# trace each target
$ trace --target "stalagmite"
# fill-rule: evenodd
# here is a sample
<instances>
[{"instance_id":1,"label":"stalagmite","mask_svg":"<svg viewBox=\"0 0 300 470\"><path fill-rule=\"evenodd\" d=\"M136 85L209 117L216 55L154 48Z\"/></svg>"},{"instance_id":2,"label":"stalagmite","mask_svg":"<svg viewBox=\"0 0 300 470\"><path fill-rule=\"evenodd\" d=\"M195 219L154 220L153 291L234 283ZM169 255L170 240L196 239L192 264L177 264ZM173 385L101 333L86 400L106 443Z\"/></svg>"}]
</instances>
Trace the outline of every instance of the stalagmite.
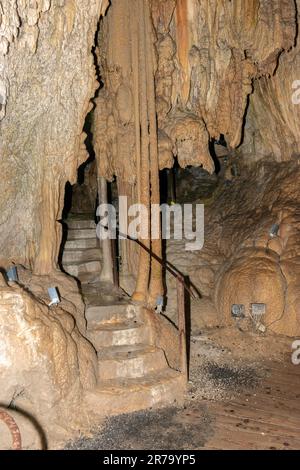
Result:
<instances>
[{"instance_id":1,"label":"stalagmite","mask_svg":"<svg viewBox=\"0 0 300 470\"><path fill-rule=\"evenodd\" d=\"M145 35L146 33L147 56L147 77L149 120L150 144L150 157L151 205L160 205L159 169L158 154L158 136L155 93L155 79L154 56L154 48L153 31L151 21L151 15L148 2L147 1L145 16L146 22ZM159 296L163 295L162 274L162 266L155 258L151 258L151 267L149 291L149 298L148 303L154 307ZM151 227L155 224L159 223L158 231L159 238L151 240L151 252L162 260L162 245L161 238L160 221L152 220L152 209L151 211Z\"/></svg>"},{"instance_id":2,"label":"stalagmite","mask_svg":"<svg viewBox=\"0 0 300 470\"><path fill-rule=\"evenodd\" d=\"M145 0L139 0L138 6L140 14L139 29L139 79L140 113L141 139L141 164L140 203L146 207L148 212L148 221L144 221L148 224L148 237L140 240L149 250L151 248L150 235L150 163L149 155L150 147L149 124L148 92L147 79L147 60L149 60L145 31L145 27L148 20L145 9ZM150 254L142 248L140 250L139 265L137 275L136 289L133 295L133 300L144 302L147 300L148 292L149 278L151 266Z\"/></svg>"},{"instance_id":3,"label":"stalagmite","mask_svg":"<svg viewBox=\"0 0 300 470\"><path fill-rule=\"evenodd\" d=\"M36 275L46 275L59 269L58 266L58 254L61 237L61 227L58 222L59 216L59 210L61 206L64 193L64 184L62 184L58 178L52 185L46 177L44 182L43 203L41 229L41 241L38 253L35 260L33 268Z\"/></svg>"}]
</instances>

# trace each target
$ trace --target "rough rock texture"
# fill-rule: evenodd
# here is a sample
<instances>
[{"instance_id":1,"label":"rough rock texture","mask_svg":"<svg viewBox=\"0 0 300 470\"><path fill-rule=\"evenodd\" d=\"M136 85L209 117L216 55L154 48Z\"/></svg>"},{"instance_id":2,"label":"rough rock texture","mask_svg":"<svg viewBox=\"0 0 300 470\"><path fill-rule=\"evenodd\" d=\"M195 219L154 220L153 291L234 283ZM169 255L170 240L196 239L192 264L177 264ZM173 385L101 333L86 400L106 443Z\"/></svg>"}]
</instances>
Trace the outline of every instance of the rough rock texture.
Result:
<instances>
[{"instance_id":1,"label":"rough rock texture","mask_svg":"<svg viewBox=\"0 0 300 470\"><path fill-rule=\"evenodd\" d=\"M296 309L298 304L297 273L297 260L289 258L297 255L296 219L297 215L296 207L298 195L297 183L298 165L290 163L279 167L271 162L296 161L299 154L299 45L298 30L300 5L299 1L273 2L258 1L246 2L202 2L181 0L177 2L152 3L158 5L154 12L160 20L159 25L169 24L168 32L162 25L158 39L163 46L160 56L168 57L164 61L172 72L158 74L157 92L168 97L158 109L159 117L162 109L166 110L159 122L165 126L173 112L174 105L187 108L205 122L205 128L210 137L217 138L223 133L228 146L221 162L220 183L213 195L206 198L199 188L198 197L206 205L205 244L201 253L185 253L184 242L175 241L168 243L167 258L190 277L192 283L203 297L191 302L191 322L193 331L231 321L230 311L232 303L244 303L248 313L251 302L267 303L267 311L264 321L266 326L276 332L294 335L300 333ZM169 286L167 312L176 319L175 282L169 277L166 282ZM271 224L281 222L280 236L272 240L268 240ZM286 226L293 234L288 242L280 237ZM197 190L186 189L188 196L197 199ZM166 76L172 78L172 94L169 89ZM254 168L253 163L260 160L266 163ZM286 265L286 249L289 253L288 269ZM175 3L176 16L171 11ZM235 152L231 150L243 143Z\"/></svg>"},{"instance_id":2,"label":"rough rock texture","mask_svg":"<svg viewBox=\"0 0 300 470\"><path fill-rule=\"evenodd\" d=\"M200 2L196 0L151 0L152 21L156 39L153 52L156 58L155 89L158 120L159 159L161 168L173 166L173 156L178 156L179 164L184 167L189 164L201 165L212 173L214 167L208 149L209 139L224 134L229 145L233 148L241 143L243 126L248 97L252 92L252 82L254 78L266 76L274 72L281 51L290 49L296 38L295 3L291 0L270 2L262 0L228 2L224 1ZM135 70L138 66L137 55L137 45L133 43L130 51L126 46L130 33L125 3L115 0L110 13L110 19L105 23L100 43L104 44L100 58L105 86L99 99L96 117L97 152L102 156L100 160L101 172L111 178L114 173L133 184L136 172L134 154L138 152L135 140L135 118L134 97L136 84L134 78ZM121 4L125 14L113 18ZM118 42L121 32L124 42ZM105 46L109 37L109 46Z\"/></svg>"},{"instance_id":3,"label":"rough rock texture","mask_svg":"<svg viewBox=\"0 0 300 470\"><path fill-rule=\"evenodd\" d=\"M262 159L269 155L277 161L286 161L299 155L300 151L299 135L300 129L300 101L299 97L300 79L300 45L298 36L293 45L294 47L288 52L281 54L275 74L271 78L267 77L261 78L254 83L254 93L251 95L249 109L246 122L244 142L240 149L240 155L249 161ZM296 1L298 16L297 14L298 26L300 17L300 1Z\"/></svg>"},{"instance_id":4,"label":"rough rock texture","mask_svg":"<svg viewBox=\"0 0 300 470\"><path fill-rule=\"evenodd\" d=\"M153 0L152 4L154 25L157 33L158 68L157 73L157 105L160 128L162 132L161 144L164 151L162 157L161 166L167 166L167 148L177 155L180 165L201 164L210 171L213 167L208 152L208 138L218 138L220 134L224 134L229 145L233 148L241 143L244 114L246 110L248 97L252 90L252 80L257 77L272 74L276 68L278 55L283 50L287 50L293 45L296 33L295 6L292 0L270 2L262 0L256 0L248 2L241 0L231 2L215 0L211 2L200 2L196 0L160 1ZM169 139L169 147L165 141Z\"/></svg>"},{"instance_id":5,"label":"rough rock texture","mask_svg":"<svg viewBox=\"0 0 300 470\"><path fill-rule=\"evenodd\" d=\"M210 172L214 172L214 164L209 151L209 141L223 134L230 148L235 148L241 143L245 114L254 79L274 74L280 53L291 48L297 33L295 4L292 0L269 2L262 0L228 2L227 0L207 2L195 0L114 0L101 29L98 41L100 48L97 52L103 86L96 100L93 128L99 175L111 180L116 175L123 188L127 184L126 196L133 202L139 202L148 205L159 200L157 182L158 168L172 167L176 156L180 166L200 165ZM148 256L141 250L136 291L133 297L145 301L148 283L152 302L161 292L160 271L159 266L152 267ZM157 255L161 255L161 246L145 239L141 241ZM123 274L136 277L130 265L126 262ZM121 253L130 251L126 242L121 242ZM156 288L151 289L152 281L147 279L153 277ZM148 14L149 5L151 19Z\"/></svg>"},{"instance_id":6,"label":"rough rock texture","mask_svg":"<svg viewBox=\"0 0 300 470\"><path fill-rule=\"evenodd\" d=\"M84 141L83 125L86 116L91 107L90 101L98 87L92 50L99 19L108 5L108 0L17 0L0 0L0 164L1 180L0 225L0 270L14 263L30 268L34 273L18 268L20 285L7 285L1 275L0 311L1 325L0 353L1 401L4 405L16 406L34 416L48 434L54 424L69 429L76 427L80 419L76 411L80 403L83 389L94 387L96 380L96 353L84 337L85 331L84 306L75 281L60 273L57 264L61 238L61 226L59 221L63 207L66 181L73 183L77 180L77 168L87 157ZM49 310L47 290L51 285L59 288L62 301L59 307Z\"/></svg>"},{"instance_id":7,"label":"rough rock texture","mask_svg":"<svg viewBox=\"0 0 300 470\"><path fill-rule=\"evenodd\" d=\"M115 0L104 21L99 42L101 49L97 54L104 83L96 102L93 131L95 138L95 147L99 176L111 180L117 175L120 194L128 197L131 203L142 203L145 207L150 208L150 203L159 204L159 164L157 122L155 92L155 78L156 64L154 52L155 34L152 26L150 4L148 0ZM135 267L136 283L133 299L154 306L158 296L162 295L162 270L160 264L150 257L148 251L139 250L138 267ZM158 256L162 256L161 242L159 238L155 240L150 237L152 220L148 209L148 219L142 221L146 227L146 234L138 239L144 246ZM127 250L127 243L123 243L122 253Z\"/></svg>"},{"instance_id":8,"label":"rough rock texture","mask_svg":"<svg viewBox=\"0 0 300 470\"><path fill-rule=\"evenodd\" d=\"M65 182L75 182L79 164L87 158L84 144L85 136L82 131L85 118L90 107L90 101L99 85L96 81L93 56L91 52L98 20L108 2L101 0L86 1L82 0L51 0L28 1L2 0L0 4L0 29L1 47L0 62L1 128L1 155L0 170L2 175L0 213L1 238L0 242L1 266L13 260L34 268L37 274L48 274L56 266L61 238L61 228L58 222L63 208Z\"/></svg>"},{"instance_id":9,"label":"rough rock texture","mask_svg":"<svg viewBox=\"0 0 300 470\"><path fill-rule=\"evenodd\" d=\"M236 178L229 184L224 181L214 197L213 205L206 206L205 239L204 247L200 252L188 253L184 252L184 242L169 241L167 256L170 261L190 277L191 282L203 297L192 302L192 325L195 329L210 326L229 324L234 322L231 316L231 304L245 304L246 314L249 320L250 304L255 303L266 303L266 312L263 322L267 329L277 333L295 336L300 334L299 309L300 298L299 283L299 209L298 211L300 167L299 161L287 163L264 162L244 168L243 176ZM170 315L175 319L174 288L173 281L169 278ZM269 235L272 225L279 223L278 236L273 238Z\"/></svg>"},{"instance_id":10,"label":"rough rock texture","mask_svg":"<svg viewBox=\"0 0 300 470\"><path fill-rule=\"evenodd\" d=\"M0 358L1 394L1 405L15 407L33 416L49 438L54 438L49 433L53 424L59 425L71 429L80 418L74 413L80 402L83 390L92 388L96 385L97 367L96 353L93 348L82 336L76 326L73 316L59 306L49 309L46 303L31 294L25 289L15 284L9 286L1 287L0 298L0 325L1 335Z\"/></svg>"},{"instance_id":11,"label":"rough rock texture","mask_svg":"<svg viewBox=\"0 0 300 470\"><path fill-rule=\"evenodd\" d=\"M83 389L95 387L95 352L85 339L84 308L75 283L60 273L57 262L61 241L61 219L66 183L76 183L78 167L87 157L83 127L99 82L96 78L95 59L104 83L96 98L93 128L98 166L97 174L111 180L117 175L119 193L128 196L130 202L141 202L148 206L159 201L158 170L173 165L175 156L181 168L190 165L201 166L210 173L215 169L209 151L209 141L224 135L233 159L240 158L240 176L219 184L206 209L206 241L203 251L186 256L182 242L169 243L168 259L188 274L202 297L192 302L192 324L195 328L232 323L230 312L232 303L244 303L248 310L252 302L264 302L268 307L263 321L268 330L289 335L299 334L299 211L299 103L299 46L297 14L300 10L300 0L210 0L35 0L0 0L0 162L1 184L0 220L0 270L14 263L19 264L20 286L8 285L0 275L0 357L2 401L38 415L42 424L49 425L49 416L57 424L70 421L69 426L77 426L72 411L79 407ZM137 275L138 285L135 293L140 300L153 304L162 292L160 266L145 253L132 249L125 242L120 252L128 264L127 274ZM158 342L170 350L170 363L176 359L174 331L158 323L152 325ZM51 285L59 287L62 299L60 307L50 310L47 305L47 288ZM174 281L169 278L168 311L174 319ZM160 241L145 240L145 244L157 255L161 255ZM270 226L276 222L281 226L277 237L269 239ZM100 18L110 2L111 7L97 34ZM237 153L231 152L243 142ZM99 48L94 51L96 37Z\"/></svg>"},{"instance_id":12,"label":"rough rock texture","mask_svg":"<svg viewBox=\"0 0 300 470\"><path fill-rule=\"evenodd\" d=\"M180 349L179 341L178 332L170 322L164 316L155 314L155 315L150 311L145 310L146 320L150 327L151 328L153 344L160 349L162 349L165 353L168 364L172 369L179 370L180 368Z\"/></svg>"}]
</instances>

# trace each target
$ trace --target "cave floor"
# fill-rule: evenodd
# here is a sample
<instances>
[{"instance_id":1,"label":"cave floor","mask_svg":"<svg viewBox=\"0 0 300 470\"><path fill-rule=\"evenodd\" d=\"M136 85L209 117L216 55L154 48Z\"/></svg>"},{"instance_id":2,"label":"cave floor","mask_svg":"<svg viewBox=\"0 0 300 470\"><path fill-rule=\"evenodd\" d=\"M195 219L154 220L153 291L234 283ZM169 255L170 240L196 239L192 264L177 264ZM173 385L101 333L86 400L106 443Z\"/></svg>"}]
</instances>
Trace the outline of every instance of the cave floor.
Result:
<instances>
[{"instance_id":1,"label":"cave floor","mask_svg":"<svg viewBox=\"0 0 300 470\"><path fill-rule=\"evenodd\" d=\"M296 366L291 363L291 340L284 338L273 337L267 338L259 337L249 334L244 334L240 343L238 335L232 340L232 332L217 332L203 333L191 340L190 381L184 407L144 411L110 418L88 436L81 436L66 446L67 449L124 450L150 450L243 449L300 449L300 366ZM251 344L251 352L246 353Z\"/></svg>"}]
</instances>

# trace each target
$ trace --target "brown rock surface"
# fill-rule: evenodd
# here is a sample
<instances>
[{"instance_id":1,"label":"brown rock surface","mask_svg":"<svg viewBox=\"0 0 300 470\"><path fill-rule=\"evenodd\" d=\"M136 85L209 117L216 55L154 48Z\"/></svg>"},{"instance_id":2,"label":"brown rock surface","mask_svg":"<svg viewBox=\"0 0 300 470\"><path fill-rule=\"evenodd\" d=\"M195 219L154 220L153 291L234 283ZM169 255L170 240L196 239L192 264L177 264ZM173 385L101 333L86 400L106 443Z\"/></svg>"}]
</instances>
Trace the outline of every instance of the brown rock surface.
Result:
<instances>
[{"instance_id":1,"label":"brown rock surface","mask_svg":"<svg viewBox=\"0 0 300 470\"><path fill-rule=\"evenodd\" d=\"M90 101L98 85L96 81L92 50L97 22L108 1L94 0L88 4L83 0L23 2L12 0L1 0L1 26L0 39L1 45L0 70L1 118L0 169L2 177L1 186L0 218L1 232L0 246L2 265L8 260L34 267L37 274L48 274L56 266L61 237L61 229L58 223L63 207L65 182L76 182L77 168L87 157L84 145L85 136L82 131L85 118L90 106Z\"/></svg>"},{"instance_id":2,"label":"brown rock surface","mask_svg":"<svg viewBox=\"0 0 300 470\"><path fill-rule=\"evenodd\" d=\"M54 424L59 427L56 434L63 436L82 421L77 412L83 389L94 387L96 379L95 369L96 355L93 348L82 335L85 331L84 306L75 281L59 272L57 265L61 238L61 226L59 222L63 207L66 181L76 182L78 167L87 157L84 141L83 124L97 85L92 48L99 19L109 4L106 0L29 1L1 0L0 5L0 165L1 177L0 228L0 267L5 269L13 263L18 265L20 285L6 285L1 276L0 311L1 403L16 406L33 415L51 439ZM60 306L49 309L47 290L49 286L58 286L62 300ZM34 269L34 275L20 266Z\"/></svg>"},{"instance_id":3,"label":"brown rock surface","mask_svg":"<svg viewBox=\"0 0 300 470\"><path fill-rule=\"evenodd\" d=\"M96 368L97 364L95 351L92 347L80 334L75 324L74 318L59 307L48 308L42 300L35 297L16 284L9 287L2 287L0 294L1 351L0 355L1 383L1 401L3 405L16 407L32 415L48 435L54 422L70 430L78 418L68 419L79 405L83 389L89 389L94 387L96 383Z\"/></svg>"},{"instance_id":4,"label":"brown rock surface","mask_svg":"<svg viewBox=\"0 0 300 470\"><path fill-rule=\"evenodd\" d=\"M263 77L254 82L254 92L250 99L250 104L246 122L244 143L239 150L245 159L248 155L252 159L262 159L269 155L277 161L286 161L292 158L298 158L300 151L299 141L300 111L299 88L300 51L299 38L298 36L291 49L280 56L275 74L271 78L267 77ZM299 23L300 0L296 0L298 25Z\"/></svg>"},{"instance_id":5,"label":"brown rock surface","mask_svg":"<svg viewBox=\"0 0 300 470\"><path fill-rule=\"evenodd\" d=\"M201 252L185 253L184 240L167 243L167 258L190 278L200 297L191 303L191 323L194 331L221 324L232 325L231 304L246 304L247 320L250 303L265 302L267 309L263 322L267 330L292 336L299 335L300 279L299 144L299 44L298 31L300 0L202 1L192 0L58 0L0 0L0 270L18 264L20 285L7 283L0 271L0 375L1 401L6 405L15 405L38 418L47 431L52 427L73 429L81 426L76 412L81 404L83 390L96 385L96 352L87 341L83 302L75 281L58 271L58 258L62 235L61 220L66 183L76 184L78 167L87 159L83 126L97 89L93 119L94 148L98 165L75 194L78 209L83 210L89 200L91 211L96 189L96 173L112 181L117 176L119 192L133 202L159 202L158 170L172 166L176 157L181 167L201 166L211 174L215 169L208 145L223 134L227 144L226 154L239 166L239 176L230 175L230 168L224 165L215 190L206 201L205 243ZM160 266L124 243L121 252L129 267L120 277L131 275L130 282L138 275L140 300L154 304L162 289ZM169 352L169 363L176 365L176 333L166 322L151 318L151 327L158 345ZM175 320L176 310L174 278L167 278L168 290L167 314ZM61 304L49 310L47 290L52 285L60 289ZM161 255L160 241L147 240L147 245L155 254ZM278 236L270 237L271 225L279 223ZM109 11L99 29L99 21L110 3Z\"/></svg>"},{"instance_id":6,"label":"brown rock surface","mask_svg":"<svg viewBox=\"0 0 300 470\"><path fill-rule=\"evenodd\" d=\"M255 303L266 303L266 314L262 322L269 330L291 336L300 335L299 306L299 226L300 222L298 209L300 166L295 162L277 164L264 162L247 168L247 176L234 179L230 185L223 183L214 197L214 204L206 206L205 231L205 242L202 251L188 253L184 251L184 242L170 241L168 245L167 258L184 273L189 275L191 283L195 286L204 299L208 297L213 301L218 310L218 314L211 308L211 324L232 324L231 311L232 304L244 304L249 319L250 304ZM201 299L191 304L192 324L196 328L207 326L207 304ZM175 319L174 282L169 278L169 296L171 301L167 308L170 316ZM269 234L274 223L279 223L278 237L272 238Z\"/></svg>"}]
</instances>

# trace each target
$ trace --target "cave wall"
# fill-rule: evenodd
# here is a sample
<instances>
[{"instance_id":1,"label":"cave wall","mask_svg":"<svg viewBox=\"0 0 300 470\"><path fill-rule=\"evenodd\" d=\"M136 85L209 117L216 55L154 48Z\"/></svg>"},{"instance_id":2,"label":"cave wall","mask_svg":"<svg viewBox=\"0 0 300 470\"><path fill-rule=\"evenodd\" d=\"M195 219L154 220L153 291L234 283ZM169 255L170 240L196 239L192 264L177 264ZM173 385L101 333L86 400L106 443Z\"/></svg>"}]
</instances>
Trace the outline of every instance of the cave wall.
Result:
<instances>
[{"instance_id":1,"label":"cave wall","mask_svg":"<svg viewBox=\"0 0 300 470\"><path fill-rule=\"evenodd\" d=\"M227 172L221 176L217 190L207 202L205 210L205 240L203 251L183 257L183 243L169 242L167 252L168 259L187 273L202 297L192 302L192 326L194 332L210 326L237 324L231 315L231 305L236 304L245 304L247 320L240 323L241 328L248 328L247 321L252 303L266 303L266 314L263 320L266 333L270 331L291 336L299 335L300 330L299 315L299 216L297 207L299 199L299 90L299 38L298 31L300 2L281 2L283 10L277 9L274 13L277 18L268 34L276 33L270 44L264 43L266 31L254 36L259 43L255 50L266 51L281 37L287 40L283 50L275 48L277 52L269 64L268 72L264 67L259 67L252 81L252 92L245 110L243 132L234 146L228 133L224 134L229 147L226 151L229 161L237 168L237 176L228 178ZM176 292L172 280L168 278L170 317L177 318L171 296ZM267 2L257 10L257 19L268 8L273 8L275 2ZM276 222L279 226L278 235L272 238L269 231ZM271 14L266 16L265 27L270 28ZM250 319L250 329L256 328ZM249 56L254 57L253 50ZM249 6L250 2L243 3Z\"/></svg>"},{"instance_id":2,"label":"cave wall","mask_svg":"<svg viewBox=\"0 0 300 470\"><path fill-rule=\"evenodd\" d=\"M158 163L149 173L158 174L158 169L172 166L176 156L181 166L201 165L211 173L215 169L209 151L209 141L223 133L231 149L240 146L238 153L251 157L252 161L269 155L280 163L299 154L299 108L292 103L292 82L298 79L299 59L295 2L291 0L205 0L112 0L109 13L100 31L97 55L104 85L97 98L94 119L95 147L101 175L109 179L117 175L126 194L130 194L134 203L139 196L143 167L138 168L140 145L139 124L146 127L157 112L157 128L152 134L152 150L158 145L158 159L149 158L147 164ZM1 335L6 339L0 345L1 388L7 405L13 400L31 410L29 403L39 411L48 400L50 411L63 400L75 406L80 402L82 390L95 386L95 352L82 337L84 333L83 305L74 296L74 303L68 301L74 293L74 284L68 283L61 308L55 314L47 308L44 285L64 283L63 277L50 277L57 269L57 258L61 239L60 220L66 182L76 183L77 167L87 158L83 125L98 86L92 50L100 16L110 3L105 0L0 0L0 170L1 174L0 225L0 268L15 262L33 269L35 275L50 275L42 281L36 280L26 289L9 286L0 278ZM244 297L237 297L237 284L241 285L248 303L255 298L246 286L254 280L264 287L263 300L275 306L268 320L273 331L291 334L299 328L297 316L299 302L298 283L299 216L297 212L299 171L295 168L259 166L229 194L225 187L207 220L206 245L194 265L206 305L228 316L231 302L242 302ZM137 95L137 65L143 51L139 51L137 41L130 42L129 37L138 33L137 25L141 30L147 56L143 74L151 56L151 81L147 72L149 90L155 84L153 99L147 99L148 118L138 119L136 113L145 110L145 100L137 105L133 98ZM137 6L142 3L151 7L149 34L145 35ZM282 225L278 239L266 247L269 226L278 219ZM179 254L191 264L186 254L173 248L174 264L178 264ZM271 275L256 278L257 266ZM287 189L277 198L278 187L283 184ZM149 195L149 180L145 179L145 186ZM241 196L241 191L249 202L245 205ZM135 271L138 257L132 256ZM66 416L58 406L57 415ZM258 182L261 191L252 190ZM36 377L35 383L29 384L31 376ZM25 388L25 396L16 397ZM144 99L142 87L138 93Z\"/></svg>"},{"instance_id":3,"label":"cave wall","mask_svg":"<svg viewBox=\"0 0 300 470\"><path fill-rule=\"evenodd\" d=\"M279 68L283 77L277 80L284 82L286 61L295 67L293 55L284 53L294 45L297 32L295 2L291 0L269 2L264 0L236 1L162 0L150 0L152 24L155 36L153 51L155 59L155 86L160 168L173 166L173 156L177 156L180 166L201 165L211 172L215 169L209 153L209 140L224 135L229 147L234 148L240 145L243 139L244 120L254 81L255 90L263 86L270 87L269 77L278 69L278 56L283 64ZM135 160L136 148L134 122L134 86L135 49L126 48L126 41L130 36L127 3L120 0L115 0L109 13L110 18L104 24L100 41L99 62L104 83L104 87L98 101L95 130L102 174L110 178L115 174L133 184L135 177ZM113 18L120 7L125 11L119 20ZM262 108L264 102L257 93L257 101ZM118 43L120 31L125 41ZM267 99L264 89L261 93Z\"/></svg>"},{"instance_id":4,"label":"cave wall","mask_svg":"<svg viewBox=\"0 0 300 470\"><path fill-rule=\"evenodd\" d=\"M289 49L293 44L296 36L295 5L293 0L271 2L262 0L244 1L201 1L196 0L160 1L152 0L153 20L157 36L158 69L157 74L157 105L160 128L164 137L161 141L161 147L165 150L161 154L161 166L168 166L167 149L171 150L182 166L189 164L201 164L210 171L211 167L208 152L208 140L224 134L229 147L234 148L241 144L244 119L249 96L252 92L253 79L266 76L274 72L280 52Z\"/></svg>"},{"instance_id":5,"label":"cave wall","mask_svg":"<svg viewBox=\"0 0 300 470\"><path fill-rule=\"evenodd\" d=\"M268 157L279 162L293 159L300 155L300 143L299 139L300 123L299 85L300 75L300 44L298 35L288 52L281 53L275 73L270 77L263 77L254 82L254 91L250 98L249 107L246 119L244 141L238 152L239 156L249 162L262 159ZM297 23L299 26L300 14L300 2L297 0Z\"/></svg>"},{"instance_id":6,"label":"cave wall","mask_svg":"<svg viewBox=\"0 0 300 470\"><path fill-rule=\"evenodd\" d=\"M94 388L97 380L97 356L92 346L80 333L77 327L73 316L65 309L65 305L49 309L46 303L19 285L7 286L0 275L0 368L1 406L15 408L22 414L30 416L43 430L49 445L56 444L60 434L64 438L75 426L86 425L84 413L78 415L78 409L82 404L84 390ZM24 446L30 436L24 435Z\"/></svg>"},{"instance_id":7,"label":"cave wall","mask_svg":"<svg viewBox=\"0 0 300 470\"><path fill-rule=\"evenodd\" d=\"M212 173L215 167L209 150L210 139L217 139L223 133L230 149L240 145L244 138L243 130L250 96L258 83L267 82L277 69L279 56L285 57L295 42L297 31L295 2L291 0L269 2L264 0L235 1L221 0L206 1L192 0L148 0L151 10L150 47L147 51L147 59L153 61L155 86L155 109L157 116L157 134L159 169L171 167L176 156L181 167L189 165L201 166ZM140 5L148 3L136 0L130 2L131 10L127 0L114 0L100 31L97 54L103 86L96 100L93 128L99 174L111 181L115 175L132 203L140 200L139 183L139 156L141 149L139 122L139 107L141 103L138 79L141 70L139 32L136 22L140 25L143 21ZM125 274L136 275L136 261L132 267L126 262ZM130 258L136 260L137 254L129 246Z\"/></svg>"},{"instance_id":8,"label":"cave wall","mask_svg":"<svg viewBox=\"0 0 300 470\"><path fill-rule=\"evenodd\" d=\"M151 0L151 31L155 86L155 104L158 120L159 168L171 166L176 155L181 166L192 164L202 165L211 172L214 168L208 149L209 140L224 134L230 147L238 147L243 137L243 125L249 97L254 88L247 115L244 143L240 148L244 154L250 151L253 159L271 154L278 160L285 160L298 153L297 133L299 108L291 102L291 81L296 80L299 61L295 3L291 0L269 2L261 0L241 1ZM47 274L56 269L57 255L60 243L60 218L66 181L75 182L77 166L87 158L84 143L83 123L98 84L95 77L94 59L91 52L100 15L108 5L107 1L93 0L87 8L83 0L47 1L34 2L1 0L1 17L0 112L2 192L0 218L1 229L0 248L2 268L13 261L33 268L36 274ZM100 31L98 54L104 86L99 95L95 116L96 149L102 174L110 179L116 174L125 184L136 185L137 140L134 103L134 78L137 49L127 47L131 20L128 2L115 0ZM123 14L114 18L114 5L123 8Z\"/></svg>"},{"instance_id":9,"label":"cave wall","mask_svg":"<svg viewBox=\"0 0 300 470\"><path fill-rule=\"evenodd\" d=\"M1 235L0 239L1 267L12 261L34 268L37 274L50 273L56 266L61 237L59 221L63 205L64 189L66 181L75 182L78 167L87 157L84 144L85 136L82 131L85 118L91 105L90 101L99 85L96 80L92 48L100 15L108 4L107 0L94 0L87 2L83 0L46 0L32 1L1 0L0 5L0 93L1 97L0 150L1 193L0 210Z\"/></svg>"},{"instance_id":10,"label":"cave wall","mask_svg":"<svg viewBox=\"0 0 300 470\"><path fill-rule=\"evenodd\" d=\"M97 376L97 359L95 350L85 338L86 326L84 315L84 305L75 280L60 272L57 266L61 237L60 217L63 207L66 182L76 183L78 166L87 159L83 129L85 118L92 105L90 101L98 87L92 49L99 20L109 3L105 0L8 0L0 0L0 171L1 175L0 222L0 271L14 262L18 264L19 284L6 282L0 272L0 384L2 405L15 407L33 417L45 432L50 443L89 421L84 413L78 416L84 390L95 387ZM48 286L58 286L62 303L57 307L49 309Z\"/></svg>"}]
</instances>

